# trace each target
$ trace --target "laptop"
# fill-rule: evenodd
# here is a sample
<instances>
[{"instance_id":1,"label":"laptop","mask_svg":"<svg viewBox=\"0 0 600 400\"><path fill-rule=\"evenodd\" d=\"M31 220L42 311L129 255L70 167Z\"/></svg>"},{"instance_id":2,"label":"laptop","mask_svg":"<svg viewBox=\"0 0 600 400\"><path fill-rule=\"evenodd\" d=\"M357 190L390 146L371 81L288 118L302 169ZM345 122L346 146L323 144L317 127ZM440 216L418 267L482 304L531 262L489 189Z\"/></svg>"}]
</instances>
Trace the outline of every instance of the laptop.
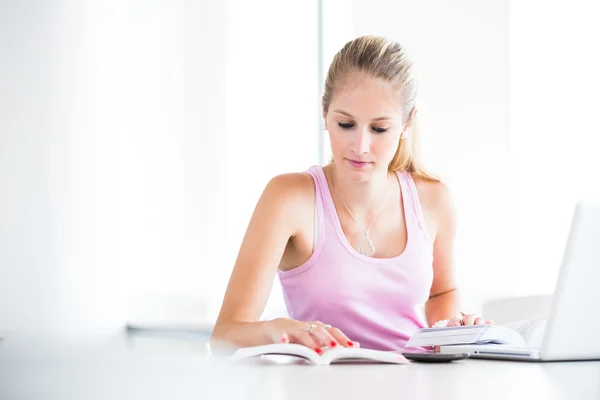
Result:
<instances>
[{"instance_id":1,"label":"laptop","mask_svg":"<svg viewBox=\"0 0 600 400\"><path fill-rule=\"evenodd\" d=\"M498 344L440 346L440 352L445 354L460 353L468 353L471 358L477 358L534 361L600 360L600 313L597 308L600 304L600 232L600 201L581 200L576 205L556 286L541 343L539 348L520 347Z\"/></svg>"}]
</instances>

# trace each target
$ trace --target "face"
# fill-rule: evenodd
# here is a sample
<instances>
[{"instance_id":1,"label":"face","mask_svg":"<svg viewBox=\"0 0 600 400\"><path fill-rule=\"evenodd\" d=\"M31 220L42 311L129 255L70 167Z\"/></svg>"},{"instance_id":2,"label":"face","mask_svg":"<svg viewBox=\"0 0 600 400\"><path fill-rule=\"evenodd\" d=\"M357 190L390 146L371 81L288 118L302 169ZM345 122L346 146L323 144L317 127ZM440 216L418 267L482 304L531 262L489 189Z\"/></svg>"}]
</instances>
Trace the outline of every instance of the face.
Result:
<instances>
[{"instance_id":1,"label":"face","mask_svg":"<svg viewBox=\"0 0 600 400\"><path fill-rule=\"evenodd\" d=\"M389 83L364 73L356 73L347 77L337 89L331 100L328 111L324 116L326 127L329 132L332 153L336 168L344 168L345 176L354 181L366 181L377 171L386 171L397 149L400 138L408 126L403 123L403 107L398 94Z\"/></svg>"}]
</instances>

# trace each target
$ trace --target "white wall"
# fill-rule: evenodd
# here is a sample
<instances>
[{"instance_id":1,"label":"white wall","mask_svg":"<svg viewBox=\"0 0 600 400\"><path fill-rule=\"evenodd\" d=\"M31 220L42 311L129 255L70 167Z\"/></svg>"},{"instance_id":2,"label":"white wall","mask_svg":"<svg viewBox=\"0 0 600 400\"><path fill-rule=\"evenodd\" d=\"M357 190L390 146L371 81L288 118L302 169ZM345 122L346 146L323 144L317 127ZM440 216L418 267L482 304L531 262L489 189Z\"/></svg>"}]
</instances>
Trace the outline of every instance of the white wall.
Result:
<instances>
[{"instance_id":1,"label":"white wall","mask_svg":"<svg viewBox=\"0 0 600 400\"><path fill-rule=\"evenodd\" d=\"M108 331L120 328L130 314L129 302L139 303L140 296L196 297L205 308L204 315L187 316L202 320L214 317L254 204L269 178L279 173L304 169L317 162L318 114L316 1L282 5L275 1L229 2L88 0L80 2L3 2L0 7L2 69L0 76L0 222L0 330Z\"/></svg>"},{"instance_id":2,"label":"white wall","mask_svg":"<svg viewBox=\"0 0 600 400\"><path fill-rule=\"evenodd\" d=\"M511 213L513 220L511 235L512 265L517 273L514 285L517 295L552 293L556 281L575 202L585 196L600 198L600 158L597 153L600 146L600 123L597 116L600 105L600 57L597 50L597 41L600 36L600 26L597 22L600 8L597 2L579 0L570 2L515 1L511 3L510 31L511 37L511 184L512 190Z\"/></svg>"},{"instance_id":3,"label":"white wall","mask_svg":"<svg viewBox=\"0 0 600 400\"><path fill-rule=\"evenodd\" d=\"M430 167L441 174L454 195L459 219L456 247L456 261L458 280L467 309L476 310L482 298L513 291L510 262L510 176L508 168L509 156L509 28L508 0L481 1L463 0L457 2L435 1L418 1L354 0L352 4L355 35L372 34L387 36L406 46L415 64L420 82L420 128L423 139L423 151Z\"/></svg>"},{"instance_id":4,"label":"white wall","mask_svg":"<svg viewBox=\"0 0 600 400\"><path fill-rule=\"evenodd\" d=\"M0 177L2 184L0 268L0 326L4 329L75 329L113 326L123 316L114 257L114 190L115 184L114 143L119 116L120 89L117 85L119 72L115 67L113 56L119 54L118 39L104 28L116 19L115 6L108 3L63 3L48 5L43 2L2 2L1 23L5 31L2 36L1 111Z\"/></svg>"}]
</instances>

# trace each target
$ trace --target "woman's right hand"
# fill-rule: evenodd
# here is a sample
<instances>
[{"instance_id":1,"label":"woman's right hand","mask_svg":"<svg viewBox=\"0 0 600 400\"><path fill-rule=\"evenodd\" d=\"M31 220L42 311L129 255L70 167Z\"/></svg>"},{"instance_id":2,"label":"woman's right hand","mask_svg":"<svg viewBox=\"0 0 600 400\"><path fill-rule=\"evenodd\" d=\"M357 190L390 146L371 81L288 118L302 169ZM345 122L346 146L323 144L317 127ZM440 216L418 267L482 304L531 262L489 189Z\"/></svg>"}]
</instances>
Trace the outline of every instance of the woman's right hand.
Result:
<instances>
[{"instance_id":1,"label":"woman's right hand","mask_svg":"<svg viewBox=\"0 0 600 400\"><path fill-rule=\"evenodd\" d=\"M323 323L319 321L300 321L284 318L278 318L268 322L267 329L267 333L274 343L294 343L304 345L314 350L319 354L322 354L321 347L325 347L334 348L339 346L353 348L359 348L359 343L351 340L339 329Z\"/></svg>"}]
</instances>

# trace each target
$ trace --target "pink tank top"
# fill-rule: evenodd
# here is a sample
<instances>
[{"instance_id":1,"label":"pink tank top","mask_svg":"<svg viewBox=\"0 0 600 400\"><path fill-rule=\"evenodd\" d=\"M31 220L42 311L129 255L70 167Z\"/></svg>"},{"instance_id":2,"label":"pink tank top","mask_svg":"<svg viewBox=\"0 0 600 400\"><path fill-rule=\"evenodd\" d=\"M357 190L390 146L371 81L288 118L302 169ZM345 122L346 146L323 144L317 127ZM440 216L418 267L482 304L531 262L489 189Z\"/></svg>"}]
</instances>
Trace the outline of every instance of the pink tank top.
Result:
<instances>
[{"instance_id":1,"label":"pink tank top","mask_svg":"<svg viewBox=\"0 0 600 400\"><path fill-rule=\"evenodd\" d=\"M380 350L402 350L411 335L418 329L426 326L421 313L422 306L428 299L433 278L433 244L427 233L414 181L409 173L396 172L404 202L404 212L408 239L405 250L398 256L390 258L373 258L358 253L349 243L342 230L322 167L313 165L307 172L314 178L316 190L316 238L314 252L304 264L288 271L278 271L289 316L293 319L305 321L317 320L341 329L351 340L360 342L361 347Z\"/></svg>"}]
</instances>

